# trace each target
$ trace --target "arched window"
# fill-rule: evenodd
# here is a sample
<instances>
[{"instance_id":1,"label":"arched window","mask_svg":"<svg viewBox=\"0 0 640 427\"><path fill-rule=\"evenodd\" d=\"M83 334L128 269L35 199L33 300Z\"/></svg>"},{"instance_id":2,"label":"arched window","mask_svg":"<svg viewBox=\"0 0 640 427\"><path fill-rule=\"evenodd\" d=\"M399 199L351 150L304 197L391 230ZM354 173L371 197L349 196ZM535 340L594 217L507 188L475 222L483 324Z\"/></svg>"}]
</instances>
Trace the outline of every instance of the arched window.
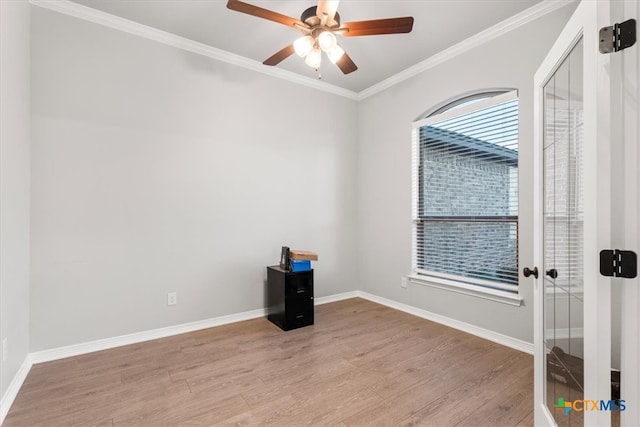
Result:
<instances>
[{"instance_id":1,"label":"arched window","mask_svg":"<svg viewBox=\"0 0 640 427\"><path fill-rule=\"evenodd\" d=\"M446 100L435 105L430 108L416 120L420 120L435 116L450 110L457 109L468 106L481 101L512 92L517 94L516 89L504 88L496 88L492 89L471 91Z\"/></svg>"},{"instance_id":2,"label":"arched window","mask_svg":"<svg viewBox=\"0 0 640 427\"><path fill-rule=\"evenodd\" d=\"M518 106L517 90L479 92L442 103L429 111L425 118L415 122L413 132L413 273L435 281L444 281L517 293L518 269Z\"/></svg>"}]
</instances>

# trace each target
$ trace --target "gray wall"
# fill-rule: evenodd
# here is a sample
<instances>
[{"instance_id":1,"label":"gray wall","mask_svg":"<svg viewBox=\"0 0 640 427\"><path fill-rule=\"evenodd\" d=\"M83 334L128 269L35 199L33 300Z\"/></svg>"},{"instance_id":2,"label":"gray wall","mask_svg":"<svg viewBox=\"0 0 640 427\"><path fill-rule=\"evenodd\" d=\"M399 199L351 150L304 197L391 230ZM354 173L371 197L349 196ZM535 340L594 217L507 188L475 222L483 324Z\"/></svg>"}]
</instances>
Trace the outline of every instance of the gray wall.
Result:
<instances>
[{"instance_id":1,"label":"gray wall","mask_svg":"<svg viewBox=\"0 0 640 427\"><path fill-rule=\"evenodd\" d=\"M281 245L318 251L316 296L360 289L528 341L532 339L531 288L522 282L523 307L518 308L417 285L400 288L400 277L409 273L411 254L410 134L412 121L432 106L461 93L491 87L517 87L520 92L520 149L522 158L530 158L532 147L532 76L574 6L570 6L357 103L36 7L32 10L32 96L31 352L250 310L263 307L264 265L277 262ZM520 264L531 261L531 163L524 161L520 167ZM178 292L178 306L166 307L166 293Z\"/></svg>"},{"instance_id":2,"label":"gray wall","mask_svg":"<svg viewBox=\"0 0 640 427\"><path fill-rule=\"evenodd\" d=\"M278 263L281 245L317 251L316 297L356 290L355 269L357 102L277 79L34 6L32 13L32 121L33 141L32 172L32 245L31 352L262 308L266 265ZM177 292L178 306L166 306L169 291Z\"/></svg>"},{"instance_id":3,"label":"gray wall","mask_svg":"<svg viewBox=\"0 0 640 427\"><path fill-rule=\"evenodd\" d=\"M0 340L7 339L8 360L0 362L0 397L4 395L29 351L29 229L30 145L30 7L27 1L0 1L0 212Z\"/></svg>"},{"instance_id":4,"label":"gray wall","mask_svg":"<svg viewBox=\"0 0 640 427\"><path fill-rule=\"evenodd\" d=\"M570 5L443 63L359 103L358 136L358 224L357 237L359 282L365 291L529 342L533 342L532 281L520 279L520 293L525 305L518 307L411 283L405 290L400 285L400 278L411 272L411 126L413 121L435 105L459 95L480 89L510 87L518 89L520 103L519 128L519 258L521 267L531 264L533 258L532 207L533 168L531 163L533 138L532 110L533 100L533 74L576 5Z\"/></svg>"}]
</instances>

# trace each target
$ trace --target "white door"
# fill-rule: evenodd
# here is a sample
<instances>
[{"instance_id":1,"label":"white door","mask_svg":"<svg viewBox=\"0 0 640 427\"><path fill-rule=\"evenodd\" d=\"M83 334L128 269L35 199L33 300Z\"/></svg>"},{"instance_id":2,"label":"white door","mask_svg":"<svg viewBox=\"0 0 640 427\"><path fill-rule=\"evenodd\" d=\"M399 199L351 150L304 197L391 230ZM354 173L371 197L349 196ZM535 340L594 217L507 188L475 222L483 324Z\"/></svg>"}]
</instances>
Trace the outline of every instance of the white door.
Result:
<instances>
[{"instance_id":1,"label":"white door","mask_svg":"<svg viewBox=\"0 0 640 427\"><path fill-rule=\"evenodd\" d=\"M640 208L640 151L639 147L640 135L640 109L638 105L640 98L640 47L637 42L635 45L611 56L612 76L623 76L612 80L612 98L619 107L620 111L612 117L613 143L612 164L619 166L612 169L614 185L618 190L614 195L612 215L612 243L614 248L630 250L640 254L640 230L639 226ZM612 297L614 326L613 331L613 366L621 369L621 398L625 399L626 409L620 413L621 426L640 426L640 277L631 279L613 279ZM615 2L612 17L613 22L622 22L632 18L638 21L640 14L640 1Z\"/></svg>"},{"instance_id":2,"label":"white door","mask_svg":"<svg viewBox=\"0 0 640 427\"><path fill-rule=\"evenodd\" d=\"M624 303L612 298L612 287L627 279L612 279L599 274L600 249L618 248L638 251L638 211L637 86L628 103L633 103L633 127L628 119L628 135L621 139L611 121L617 121L622 94L628 89L611 83L621 81L620 57L629 53L602 54L598 52L598 29L612 25L612 4L607 0L584 0L578 7L535 75L534 111L535 227L536 244L534 261L540 272L534 283L535 425L608 425L622 421L623 425L639 425L637 416L631 406L638 405L638 284L629 285L622 290ZM629 413L611 403L612 350L617 353L620 339L612 345L612 303L615 313L623 312L621 323L632 323L621 331L623 344L620 352L623 389L621 398L628 401ZM617 186L612 186L612 175L626 172L634 193L630 206L621 196ZM629 171L612 161L624 148ZM623 224L633 229L633 236L620 231ZM613 2L614 15L623 2ZM637 51L634 57L637 84Z\"/></svg>"}]
</instances>

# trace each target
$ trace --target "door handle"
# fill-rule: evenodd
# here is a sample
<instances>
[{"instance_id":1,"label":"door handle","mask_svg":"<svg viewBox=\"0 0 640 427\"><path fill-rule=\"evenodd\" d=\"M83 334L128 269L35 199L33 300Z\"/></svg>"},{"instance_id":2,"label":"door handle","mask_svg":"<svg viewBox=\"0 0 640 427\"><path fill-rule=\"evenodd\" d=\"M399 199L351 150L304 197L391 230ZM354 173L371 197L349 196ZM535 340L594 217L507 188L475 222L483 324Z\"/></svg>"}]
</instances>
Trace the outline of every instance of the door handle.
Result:
<instances>
[{"instance_id":1,"label":"door handle","mask_svg":"<svg viewBox=\"0 0 640 427\"><path fill-rule=\"evenodd\" d=\"M532 275L537 279L538 277L538 271L537 267L535 267L532 269L526 267L523 269L523 273L525 277L528 277Z\"/></svg>"},{"instance_id":2,"label":"door handle","mask_svg":"<svg viewBox=\"0 0 640 427\"><path fill-rule=\"evenodd\" d=\"M558 273L556 269L554 268L551 269L546 271L545 274L553 279L555 279L558 277Z\"/></svg>"}]
</instances>

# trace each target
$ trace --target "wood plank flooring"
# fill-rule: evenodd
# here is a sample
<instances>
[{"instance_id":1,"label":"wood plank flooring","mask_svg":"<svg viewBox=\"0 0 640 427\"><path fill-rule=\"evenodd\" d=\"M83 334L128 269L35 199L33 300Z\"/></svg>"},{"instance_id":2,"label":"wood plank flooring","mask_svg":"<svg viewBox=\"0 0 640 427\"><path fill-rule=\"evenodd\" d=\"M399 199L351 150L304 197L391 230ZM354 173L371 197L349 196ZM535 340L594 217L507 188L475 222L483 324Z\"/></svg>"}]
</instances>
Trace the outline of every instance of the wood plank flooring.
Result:
<instances>
[{"instance_id":1,"label":"wood plank flooring","mask_svg":"<svg viewBox=\"0 0 640 427\"><path fill-rule=\"evenodd\" d=\"M287 332L282 331L265 319L257 319L55 361L33 366L5 421L4 426L150 426L249 425L414 426L419 425L452 426L505 425L533 425L533 361L531 356L453 329L361 299L356 298L315 307L315 325Z\"/></svg>"}]
</instances>

